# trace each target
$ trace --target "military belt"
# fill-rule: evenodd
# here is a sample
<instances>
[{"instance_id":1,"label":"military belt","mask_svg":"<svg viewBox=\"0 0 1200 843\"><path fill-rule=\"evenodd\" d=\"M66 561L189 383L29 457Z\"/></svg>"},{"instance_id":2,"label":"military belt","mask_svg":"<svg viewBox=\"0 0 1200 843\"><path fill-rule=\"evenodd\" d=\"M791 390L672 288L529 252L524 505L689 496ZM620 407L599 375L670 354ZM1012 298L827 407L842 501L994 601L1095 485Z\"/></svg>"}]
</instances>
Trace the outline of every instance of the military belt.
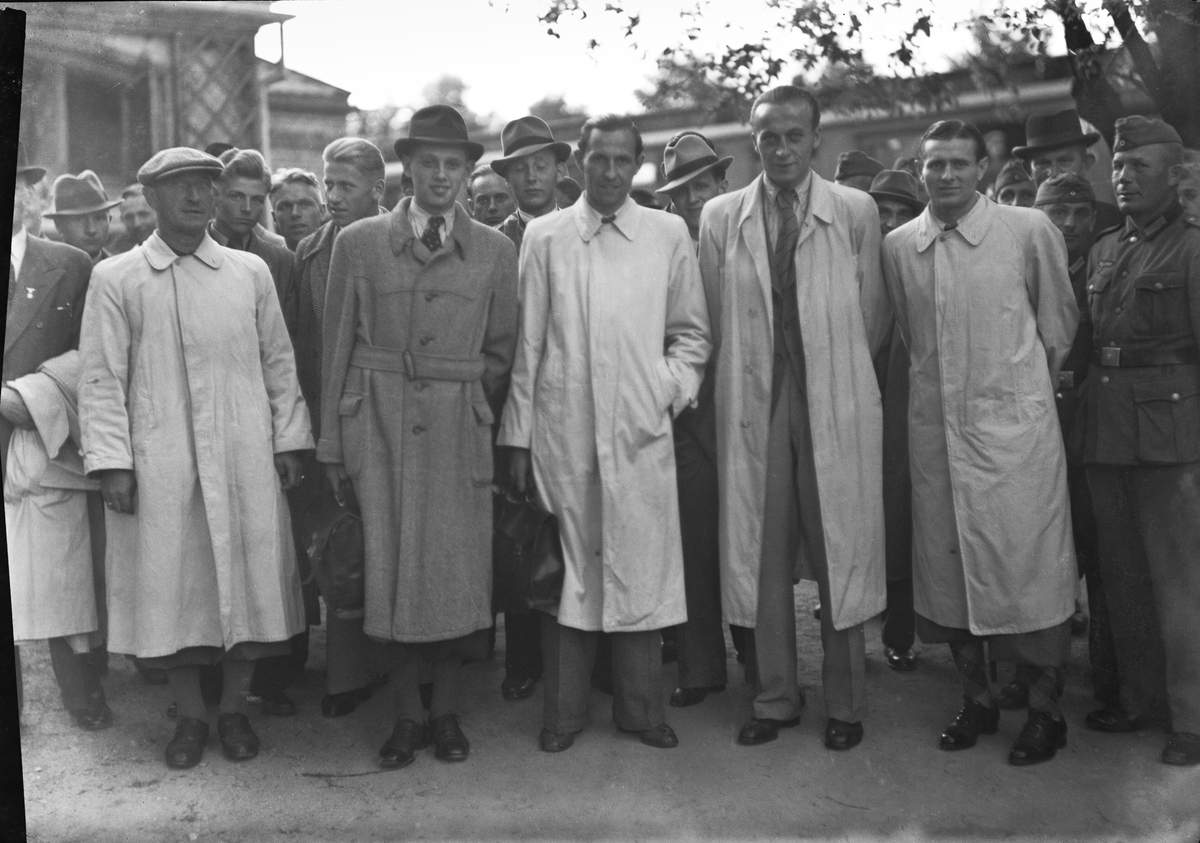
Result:
<instances>
[{"instance_id":1,"label":"military belt","mask_svg":"<svg viewBox=\"0 0 1200 843\"><path fill-rule=\"evenodd\" d=\"M1200 362L1200 354L1195 347L1175 350L1154 350L1124 349L1117 347L1106 346L1093 350L1093 363L1099 366L1129 368L1192 364Z\"/></svg>"},{"instance_id":2,"label":"military belt","mask_svg":"<svg viewBox=\"0 0 1200 843\"><path fill-rule=\"evenodd\" d=\"M402 373L413 379L425 379L470 382L479 380L485 372L485 365L481 357L454 357L434 355L406 350L375 347L359 343L355 345L351 357L350 364L359 368Z\"/></svg>"}]
</instances>

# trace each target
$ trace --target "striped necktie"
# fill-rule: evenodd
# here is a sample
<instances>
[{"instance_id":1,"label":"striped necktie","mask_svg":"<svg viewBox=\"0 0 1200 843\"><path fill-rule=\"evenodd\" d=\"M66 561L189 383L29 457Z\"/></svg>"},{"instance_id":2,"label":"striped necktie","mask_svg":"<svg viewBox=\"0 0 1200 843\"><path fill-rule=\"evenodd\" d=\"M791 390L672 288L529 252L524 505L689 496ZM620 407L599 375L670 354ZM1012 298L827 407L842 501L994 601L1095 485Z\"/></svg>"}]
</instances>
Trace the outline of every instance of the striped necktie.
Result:
<instances>
[{"instance_id":1,"label":"striped necktie","mask_svg":"<svg viewBox=\"0 0 1200 843\"><path fill-rule=\"evenodd\" d=\"M780 189L776 196L776 204L779 221L771 263L772 278L777 287L783 289L788 286L789 278L793 283L795 278L794 263L794 254L799 236L799 223L794 206L797 195L795 191L790 189Z\"/></svg>"}]
</instances>

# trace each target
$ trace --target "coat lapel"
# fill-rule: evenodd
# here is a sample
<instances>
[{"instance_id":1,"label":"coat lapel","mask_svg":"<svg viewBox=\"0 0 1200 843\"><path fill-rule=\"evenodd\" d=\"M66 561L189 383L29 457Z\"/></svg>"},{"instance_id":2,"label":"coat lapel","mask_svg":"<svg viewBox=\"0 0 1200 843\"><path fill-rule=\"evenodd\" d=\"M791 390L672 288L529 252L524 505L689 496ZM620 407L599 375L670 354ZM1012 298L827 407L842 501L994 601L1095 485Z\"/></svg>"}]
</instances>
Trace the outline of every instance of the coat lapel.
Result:
<instances>
[{"instance_id":1,"label":"coat lapel","mask_svg":"<svg viewBox=\"0 0 1200 843\"><path fill-rule=\"evenodd\" d=\"M49 259L39 238L29 235L27 242L26 252L18 278L18 287L6 317L4 348L6 354L32 322L35 316L49 299L50 293L65 271L63 267L55 267Z\"/></svg>"},{"instance_id":2,"label":"coat lapel","mask_svg":"<svg viewBox=\"0 0 1200 843\"><path fill-rule=\"evenodd\" d=\"M765 304L769 312L772 302L770 268L768 260L768 241L766 236L764 215L762 211L763 175L761 175L744 190L738 212L738 223L742 236L753 262Z\"/></svg>"}]
</instances>

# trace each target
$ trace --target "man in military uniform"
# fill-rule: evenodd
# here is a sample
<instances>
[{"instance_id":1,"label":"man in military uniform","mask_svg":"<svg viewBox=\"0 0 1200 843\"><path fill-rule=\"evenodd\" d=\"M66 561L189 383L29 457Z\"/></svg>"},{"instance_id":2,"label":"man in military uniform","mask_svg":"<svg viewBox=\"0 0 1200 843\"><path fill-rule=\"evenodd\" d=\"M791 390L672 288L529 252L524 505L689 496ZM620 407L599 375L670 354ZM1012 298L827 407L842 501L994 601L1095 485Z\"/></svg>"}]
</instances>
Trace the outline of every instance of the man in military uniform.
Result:
<instances>
[{"instance_id":1,"label":"man in military uniform","mask_svg":"<svg viewBox=\"0 0 1200 843\"><path fill-rule=\"evenodd\" d=\"M1036 195L1036 185L1020 161L1013 159L1005 163L997 176L993 186L993 196L999 204L1004 205L1022 207L1033 207Z\"/></svg>"},{"instance_id":2,"label":"man in military uniform","mask_svg":"<svg viewBox=\"0 0 1200 843\"><path fill-rule=\"evenodd\" d=\"M1161 121L1134 116L1117 120L1112 179L1119 208L1128 218L1122 226L1104 231L1090 252L1088 291L1095 349L1084 395L1083 455L1099 528L1099 568L1105 585L1121 683L1121 704L1094 711L1086 719L1087 727L1104 732L1128 732L1169 720L1173 730L1161 754L1164 764L1200 765L1200 560L1200 300L1200 229L1186 221L1176 191L1182 172L1182 143L1177 131Z\"/></svg>"}]
</instances>

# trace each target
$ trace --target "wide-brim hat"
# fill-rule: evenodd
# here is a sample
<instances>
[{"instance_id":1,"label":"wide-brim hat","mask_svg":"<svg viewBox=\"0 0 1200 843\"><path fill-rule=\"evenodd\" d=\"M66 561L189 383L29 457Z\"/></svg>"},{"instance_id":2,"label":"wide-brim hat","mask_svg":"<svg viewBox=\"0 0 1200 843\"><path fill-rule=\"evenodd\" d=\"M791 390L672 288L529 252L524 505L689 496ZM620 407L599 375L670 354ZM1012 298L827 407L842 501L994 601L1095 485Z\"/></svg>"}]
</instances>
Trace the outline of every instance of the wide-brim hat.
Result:
<instances>
[{"instance_id":1,"label":"wide-brim hat","mask_svg":"<svg viewBox=\"0 0 1200 843\"><path fill-rule=\"evenodd\" d=\"M160 180L191 172L203 172L218 180L225 169L218 159L199 150L187 147L175 147L162 150L156 153L138 170L137 179L143 186L149 186Z\"/></svg>"},{"instance_id":2,"label":"wide-brim hat","mask_svg":"<svg viewBox=\"0 0 1200 843\"><path fill-rule=\"evenodd\" d=\"M505 177L508 166L513 160L531 155L546 149L553 149L558 163L565 163L571 154L571 147L568 143L554 140L551 130L546 122L534 116L525 116L509 122L502 131L502 156L490 162L490 167L500 176Z\"/></svg>"},{"instance_id":3,"label":"wide-brim hat","mask_svg":"<svg viewBox=\"0 0 1200 843\"><path fill-rule=\"evenodd\" d=\"M839 181L846 179L866 176L872 179L885 169L884 165L879 161L868 156L860 150L851 150L838 156L834 180Z\"/></svg>"},{"instance_id":4,"label":"wide-brim hat","mask_svg":"<svg viewBox=\"0 0 1200 843\"><path fill-rule=\"evenodd\" d=\"M109 200L99 177L92 170L85 170L77 176L66 174L60 175L53 184L51 207L42 215L49 218L85 215L108 210L121 204L121 199Z\"/></svg>"},{"instance_id":5,"label":"wide-brim hat","mask_svg":"<svg viewBox=\"0 0 1200 843\"><path fill-rule=\"evenodd\" d=\"M886 169L879 172L874 178L868 191L869 195L877 200L894 201L904 204L911 208L916 214L924 210L926 203L919 198L919 186L915 178L907 171Z\"/></svg>"},{"instance_id":6,"label":"wide-brim hat","mask_svg":"<svg viewBox=\"0 0 1200 843\"><path fill-rule=\"evenodd\" d=\"M35 183L41 180L46 175L46 169L40 166L30 164L27 155L23 142L19 141L18 146L17 164L16 173L18 177L25 176L30 183Z\"/></svg>"},{"instance_id":7,"label":"wide-brim hat","mask_svg":"<svg viewBox=\"0 0 1200 843\"><path fill-rule=\"evenodd\" d=\"M464 119L455 109L447 105L431 105L414 112L409 125L409 137L395 140L393 148L398 157L402 157L412 152L415 147L422 144L463 146L469 159L477 160L483 153L484 149L481 144L469 140Z\"/></svg>"},{"instance_id":8,"label":"wide-brim hat","mask_svg":"<svg viewBox=\"0 0 1200 843\"><path fill-rule=\"evenodd\" d=\"M733 160L733 156L718 157L714 150L702 139L694 135L683 135L674 144L666 147L661 171L668 182L654 191L660 194L667 194L703 173L714 168L726 169Z\"/></svg>"},{"instance_id":9,"label":"wide-brim hat","mask_svg":"<svg viewBox=\"0 0 1200 843\"><path fill-rule=\"evenodd\" d=\"M1012 148L1012 154L1019 158L1028 158L1040 151L1078 144L1088 147L1100 139L1100 134L1093 132L1083 133L1079 116L1075 109L1067 109L1054 114L1044 115L1030 115L1026 122L1026 144Z\"/></svg>"}]
</instances>

